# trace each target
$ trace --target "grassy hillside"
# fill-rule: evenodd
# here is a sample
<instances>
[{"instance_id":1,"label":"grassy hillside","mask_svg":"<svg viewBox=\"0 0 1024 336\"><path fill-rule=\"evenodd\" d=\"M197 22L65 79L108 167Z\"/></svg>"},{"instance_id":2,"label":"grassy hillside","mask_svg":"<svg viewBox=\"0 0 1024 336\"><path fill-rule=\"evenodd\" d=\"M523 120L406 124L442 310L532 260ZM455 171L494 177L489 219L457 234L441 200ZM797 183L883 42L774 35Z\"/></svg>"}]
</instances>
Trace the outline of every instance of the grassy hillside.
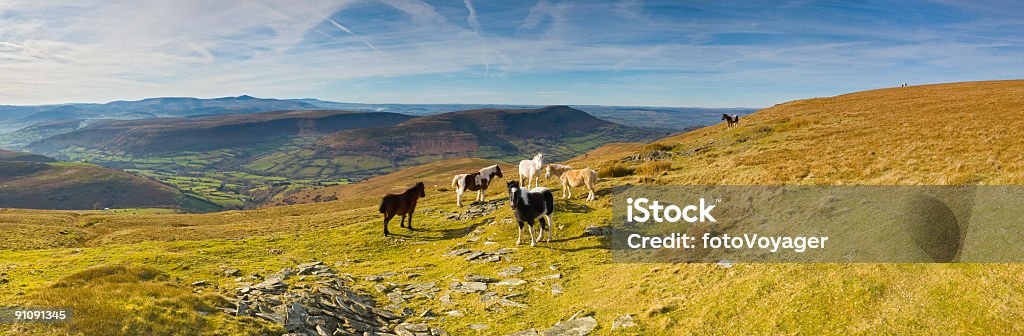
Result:
<instances>
[{"instance_id":1,"label":"grassy hillside","mask_svg":"<svg viewBox=\"0 0 1024 336\"><path fill-rule=\"evenodd\" d=\"M550 106L538 109L483 109L453 112L417 118L388 128L369 128L338 132L322 138L306 150L271 155L256 161L251 167L268 164L299 165L313 165L318 161L329 160L350 167L346 173L362 177L375 175L440 159L474 157L513 162L543 152L548 159L559 160L567 159L611 142L650 140L668 133L628 127L601 120L581 111L565 106Z\"/></svg>"},{"instance_id":2,"label":"grassy hillside","mask_svg":"<svg viewBox=\"0 0 1024 336\"><path fill-rule=\"evenodd\" d=\"M741 120L740 128L727 129L719 125L660 140L639 153L638 157L648 157L651 152L660 151L672 154L672 173L656 179L660 183L699 184L1019 184L1024 182L1024 140L1020 133L1024 126L1024 81L992 81L918 86L867 91L826 98L793 101L762 110ZM626 153L604 159L624 157Z\"/></svg>"},{"instance_id":3,"label":"grassy hillside","mask_svg":"<svg viewBox=\"0 0 1024 336\"><path fill-rule=\"evenodd\" d=\"M390 126L413 118L401 114L334 111L301 111L282 111L237 115L230 115L196 118L163 118L136 120L107 120L94 122L85 127L75 131L50 137L29 145L33 150L39 152L61 154L65 148L80 147L137 156L156 155L186 151L206 151L228 148L236 149L278 141L283 138L303 136L314 137L349 129Z\"/></svg>"},{"instance_id":4,"label":"grassy hillside","mask_svg":"<svg viewBox=\"0 0 1024 336\"><path fill-rule=\"evenodd\" d=\"M144 207L183 208L191 210L209 210L210 206L191 199L173 188L128 173L89 164L78 163L15 161L0 161L0 208L67 209L140 208Z\"/></svg>"},{"instance_id":5,"label":"grassy hillside","mask_svg":"<svg viewBox=\"0 0 1024 336\"><path fill-rule=\"evenodd\" d=\"M244 167L251 161L270 153L297 151L324 135L351 128L391 126L413 117L390 113L331 111L277 111L263 113L231 115L197 118L164 118L137 120L115 120L95 121L84 127L45 138L28 146L35 152L47 153L66 160L86 162L123 169L135 174L155 179L224 208L234 209L261 202L261 197L268 197L284 189L337 184L349 181L329 172L324 172L324 163L318 166ZM297 172L310 170L306 178L294 178Z\"/></svg>"},{"instance_id":6,"label":"grassy hillside","mask_svg":"<svg viewBox=\"0 0 1024 336\"><path fill-rule=\"evenodd\" d=\"M900 184L1021 183L1021 127L1024 122L1024 81L1000 81L897 88L786 103L756 113L731 130L720 124L637 148L607 148L573 160L574 165L621 168L621 176L603 178L596 201L556 200L555 223L563 225L556 240L533 247L521 246L500 262L474 262L443 254L459 247L484 252L513 246L515 231L507 206L470 220L453 219L453 193L429 186L417 214L415 231L392 227L395 238L382 238L375 186L337 201L210 214L119 214L88 212L11 210L0 212L0 247L0 302L18 305L65 305L77 308L75 323L65 326L5 326L7 333L109 334L138 329L159 332L254 334L280 330L262 320L232 317L215 311L221 295L233 296L240 284L223 270L237 268L243 278L319 259L354 277L353 286L389 303L365 276L385 274L396 285L435 281L452 300L414 296L401 305L414 310L407 319L441 327L453 335L474 334L502 335L531 328L544 329L581 311L598 319L598 334L1022 334L1024 266L1013 264L740 264L727 268L712 264L612 264L605 239L582 235L585 226L606 224L611 218L609 188L627 183ZM519 286L488 286L488 291L510 296L526 308L494 304L482 294L448 291L449 284L470 274L527 281ZM382 185L403 185L445 173L440 163L429 169L392 174ZM611 331L613 320L629 313L639 326ZM522 273L512 276L498 274L511 266L523 266ZM469 329L470 324L489 324L482 333ZM205 280L210 286L195 289L190 282ZM81 239L62 239L61 229ZM449 172L463 169L452 162ZM108 279L118 279L116 292Z\"/></svg>"},{"instance_id":7,"label":"grassy hillside","mask_svg":"<svg viewBox=\"0 0 1024 336\"><path fill-rule=\"evenodd\" d=\"M449 188L454 175L462 173L470 173L475 172L484 167L496 164L500 166L506 179L516 179L518 170L510 164L496 161L472 158L439 160L437 161L416 166L356 183L332 186L324 188L308 189L300 190L294 193L282 194L266 205L274 206L322 202L363 197L372 197L389 193L401 193L416 182L423 182L428 186L440 189ZM504 185L495 185L500 188L489 190L493 195L501 194L505 191L500 189ZM467 201L474 197L466 194Z\"/></svg>"},{"instance_id":8,"label":"grassy hillside","mask_svg":"<svg viewBox=\"0 0 1024 336\"><path fill-rule=\"evenodd\" d=\"M48 162L55 162L56 160L52 158L40 155L33 154L13 151L0 149L0 161L12 161L35 162L45 163Z\"/></svg>"}]
</instances>

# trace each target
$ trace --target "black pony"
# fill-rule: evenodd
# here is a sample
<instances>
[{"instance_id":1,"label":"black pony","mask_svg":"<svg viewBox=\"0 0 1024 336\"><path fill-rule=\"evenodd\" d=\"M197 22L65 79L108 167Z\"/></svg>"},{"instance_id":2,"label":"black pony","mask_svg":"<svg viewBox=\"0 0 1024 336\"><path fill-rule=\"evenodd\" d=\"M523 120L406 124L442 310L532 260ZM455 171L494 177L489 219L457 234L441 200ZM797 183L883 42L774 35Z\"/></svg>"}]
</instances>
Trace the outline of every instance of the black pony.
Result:
<instances>
[{"instance_id":1,"label":"black pony","mask_svg":"<svg viewBox=\"0 0 1024 336\"><path fill-rule=\"evenodd\" d=\"M554 209L554 200L552 192L546 188L540 187L535 188L529 191L523 190L520 186L518 181L508 181L507 184L509 191L509 199L511 208L515 214L518 226L517 246L521 243L522 230L525 222L529 225L530 241L532 246L543 237L544 227L548 226L548 236L547 241L550 242L554 226L551 220L551 216ZM540 219L540 234L534 239L533 230L534 221Z\"/></svg>"},{"instance_id":2,"label":"black pony","mask_svg":"<svg viewBox=\"0 0 1024 336\"><path fill-rule=\"evenodd\" d=\"M414 186L401 194L389 194L383 197L382 201L379 208L379 212L384 215L384 235L387 236L390 234L387 226L389 221L396 215L402 215L400 226L404 228L406 216L408 215L408 228L412 231L412 216L415 210L419 198L425 197L425 187L423 183L419 182Z\"/></svg>"}]
</instances>

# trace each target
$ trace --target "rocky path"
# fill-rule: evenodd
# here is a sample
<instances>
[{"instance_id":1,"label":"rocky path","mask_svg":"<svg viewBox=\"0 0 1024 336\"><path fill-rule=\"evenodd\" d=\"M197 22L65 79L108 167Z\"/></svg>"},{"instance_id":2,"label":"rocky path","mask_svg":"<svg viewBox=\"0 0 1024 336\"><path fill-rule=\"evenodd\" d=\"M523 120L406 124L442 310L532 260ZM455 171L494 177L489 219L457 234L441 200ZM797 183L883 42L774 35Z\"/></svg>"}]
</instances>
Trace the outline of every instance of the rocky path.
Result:
<instances>
[{"instance_id":1,"label":"rocky path","mask_svg":"<svg viewBox=\"0 0 1024 336\"><path fill-rule=\"evenodd\" d=\"M238 316L255 316L283 326L289 336L391 335L428 336L449 335L444 330L424 324L403 323L405 316L397 314L389 309L378 308L376 302L368 295L357 292L348 285L354 281L350 275L342 274L320 262L310 262L266 276L260 283L239 287L237 299L231 301L231 306L221 308L226 313ZM290 285L286 280L296 277L301 281L312 280L314 284Z\"/></svg>"}]
</instances>

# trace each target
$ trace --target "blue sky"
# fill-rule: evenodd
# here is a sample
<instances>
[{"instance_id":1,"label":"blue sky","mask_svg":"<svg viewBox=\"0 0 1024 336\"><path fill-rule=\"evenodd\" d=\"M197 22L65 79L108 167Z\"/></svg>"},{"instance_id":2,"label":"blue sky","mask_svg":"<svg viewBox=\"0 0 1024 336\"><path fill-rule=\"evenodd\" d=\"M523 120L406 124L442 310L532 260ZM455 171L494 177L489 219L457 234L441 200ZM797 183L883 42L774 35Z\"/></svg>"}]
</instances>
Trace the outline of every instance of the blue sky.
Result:
<instances>
[{"instance_id":1,"label":"blue sky","mask_svg":"<svg viewBox=\"0 0 1024 336\"><path fill-rule=\"evenodd\" d=\"M44 1L0 0L0 104L34 104L105 101L163 96L219 97L246 94L260 97L304 98L373 103L473 103L637 105L660 106L761 107L796 99L840 94L853 91L910 84L1024 78L1024 5L1013 2L959 1L554 1L463 0L457 1L384 0L350 1L116 1L106 0Z\"/></svg>"}]
</instances>

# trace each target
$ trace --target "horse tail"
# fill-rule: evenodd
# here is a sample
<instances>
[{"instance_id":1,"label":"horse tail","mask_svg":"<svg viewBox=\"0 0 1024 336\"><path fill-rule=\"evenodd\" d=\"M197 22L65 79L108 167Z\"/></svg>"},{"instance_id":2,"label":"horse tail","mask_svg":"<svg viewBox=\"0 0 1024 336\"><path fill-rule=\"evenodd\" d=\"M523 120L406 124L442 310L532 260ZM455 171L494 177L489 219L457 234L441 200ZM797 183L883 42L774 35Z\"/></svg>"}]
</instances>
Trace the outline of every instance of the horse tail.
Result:
<instances>
[{"instance_id":1,"label":"horse tail","mask_svg":"<svg viewBox=\"0 0 1024 336\"><path fill-rule=\"evenodd\" d=\"M379 210L379 213L384 214L386 213L386 203L387 205L386 198L383 200L382 200L378 210Z\"/></svg>"},{"instance_id":2,"label":"horse tail","mask_svg":"<svg viewBox=\"0 0 1024 336\"><path fill-rule=\"evenodd\" d=\"M457 188L458 181L461 175L455 175L452 181L451 187L453 188Z\"/></svg>"}]
</instances>

